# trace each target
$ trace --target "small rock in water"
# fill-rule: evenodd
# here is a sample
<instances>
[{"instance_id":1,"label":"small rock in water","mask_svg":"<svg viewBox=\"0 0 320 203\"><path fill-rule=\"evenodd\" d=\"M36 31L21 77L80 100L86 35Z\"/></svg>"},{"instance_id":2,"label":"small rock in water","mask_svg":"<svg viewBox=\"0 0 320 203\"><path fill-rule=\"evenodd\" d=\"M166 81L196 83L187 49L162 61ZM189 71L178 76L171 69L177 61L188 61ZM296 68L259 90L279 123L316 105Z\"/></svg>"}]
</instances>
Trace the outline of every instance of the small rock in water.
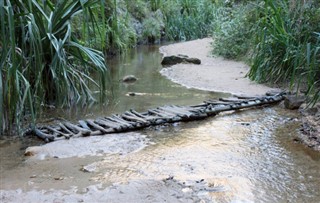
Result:
<instances>
[{"instance_id":1,"label":"small rock in water","mask_svg":"<svg viewBox=\"0 0 320 203\"><path fill-rule=\"evenodd\" d=\"M131 83L135 82L136 80L137 82L137 78L133 75L128 75L124 77L123 76L122 82Z\"/></svg>"},{"instance_id":2,"label":"small rock in water","mask_svg":"<svg viewBox=\"0 0 320 203\"><path fill-rule=\"evenodd\" d=\"M91 165L84 166L80 169L84 172L86 172L91 173L96 171L97 168L95 164L89 164Z\"/></svg>"},{"instance_id":3,"label":"small rock in water","mask_svg":"<svg viewBox=\"0 0 320 203\"><path fill-rule=\"evenodd\" d=\"M286 95L285 98L284 102L285 108L290 109L290 110L297 109L304 103L305 99L305 97L304 96L290 95Z\"/></svg>"}]
</instances>

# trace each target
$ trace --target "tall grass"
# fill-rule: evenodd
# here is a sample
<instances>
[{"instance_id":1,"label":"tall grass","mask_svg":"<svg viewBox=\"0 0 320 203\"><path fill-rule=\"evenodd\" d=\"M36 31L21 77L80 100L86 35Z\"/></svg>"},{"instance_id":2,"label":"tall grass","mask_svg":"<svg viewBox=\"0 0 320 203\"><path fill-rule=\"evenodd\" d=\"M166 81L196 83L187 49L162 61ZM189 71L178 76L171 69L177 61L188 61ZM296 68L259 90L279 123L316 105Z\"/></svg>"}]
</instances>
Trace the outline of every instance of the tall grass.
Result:
<instances>
[{"instance_id":1,"label":"tall grass","mask_svg":"<svg viewBox=\"0 0 320 203\"><path fill-rule=\"evenodd\" d=\"M86 47L75 38L71 23L73 18L81 12L86 12L87 16L86 26L90 26L89 22L95 23L92 13L96 5L102 2L98 0L82 1L78 0L68 1L38 1L28 0L24 1L12 0L10 1L0 0L0 49L1 53L0 60L0 118L1 124L0 129L1 133L20 127L22 119L27 115L31 115L34 119L36 113L36 109L41 105L51 103L62 105L69 105L81 101L95 100L91 92L90 86L95 86L101 89L101 98L106 87L105 78L107 68L106 67L103 54L99 51ZM99 72L101 77L98 81L93 80L90 76L91 71Z\"/></svg>"},{"instance_id":2,"label":"tall grass","mask_svg":"<svg viewBox=\"0 0 320 203\"><path fill-rule=\"evenodd\" d=\"M214 14L216 16L213 24L214 52L227 58L231 58L236 59L244 57L252 65L248 75L251 79L259 82L280 83L288 84L291 89L297 90L302 89L311 97L310 103L313 104L320 99L320 54L319 50L320 44L320 38L319 34L320 28L320 15L319 2L312 0L307 1L287 0L266 0L262 1L251 1L227 5L223 4L219 4L220 7L216 7Z\"/></svg>"},{"instance_id":3,"label":"tall grass","mask_svg":"<svg viewBox=\"0 0 320 203\"><path fill-rule=\"evenodd\" d=\"M195 1L191 0L172 0L163 5L163 12L165 17L165 21L166 35L169 40L187 40L206 37L211 33L210 27L212 22L214 19L213 12L214 4L212 0L199 0Z\"/></svg>"},{"instance_id":4,"label":"tall grass","mask_svg":"<svg viewBox=\"0 0 320 203\"><path fill-rule=\"evenodd\" d=\"M307 94L313 95L313 103L319 99L320 81L320 54L319 50L320 44L320 38L319 34L320 28L320 15L319 4L315 1L302 2L300 1L288 1L277 1L265 0L263 5L259 10L261 13L261 17L259 20L256 38L257 45L254 51L252 67L249 74L249 78L262 82L268 81L281 82L290 82L291 89L295 86L306 86Z\"/></svg>"},{"instance_id":5,"label":"tall grass","mask_svg":"<svg viewBox=\"0 0 320 203\"><path fill-rule=\"evenodd\" d=\"M226 6L225 4L218 4L213 11L214 15L214 19L212 24L213 38L214 42L212 45L214 54L222 56L229 59L240 59L246 56L249 50L252 45L251 37L254 31L254 25L252 22L256 20L254 18L256 14L254 6L251 4L242 4Z\"/></svg>"}]
</instances>

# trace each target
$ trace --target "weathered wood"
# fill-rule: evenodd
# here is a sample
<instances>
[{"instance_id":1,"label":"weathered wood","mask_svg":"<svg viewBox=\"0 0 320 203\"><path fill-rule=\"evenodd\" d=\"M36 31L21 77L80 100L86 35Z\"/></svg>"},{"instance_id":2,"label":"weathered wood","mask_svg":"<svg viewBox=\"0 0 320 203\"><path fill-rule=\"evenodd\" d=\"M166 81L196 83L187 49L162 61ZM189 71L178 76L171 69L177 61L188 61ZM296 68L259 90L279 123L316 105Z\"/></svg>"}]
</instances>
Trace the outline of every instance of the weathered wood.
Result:
<instances>
[{"instance_id":1,"label":"weathered wood","mask_svg":"<svg viewBox=\"0 0 320 203\"><path fill-rule=\"evenodd\" d=\"M55 126L44 126L39 128L35 128L33 131L35 135L47 142L53 141L63 137L67 139L77 136L102 135L112 133L130 131L135 130L152 125L160 125L166 123L203 119L209 116L213 116L221 112L255 107L273 104L284 99L284 94L280 93L275 95L257 98L247 97L232 99L220 99L220 101L216 101L208 100L201 104L189 106L174 106L174 105L155 108L142 113L137 112L132 109L120 115L112 115L108 117L98 118L94 120L93 119L81 120L76 124L71 123L69 122L59 123Z\"/></svg>"},{"instance_id":2,"label":"weathered wood","mask_svg":"<svg viewBox=\"0 0 320 203\"><path fill-rule=\"evenodd\" d=\"M61 137L62 136L66 138L67 139L69 139L72 135L71 134L67 134L60 131L56 128L49 126L45 126L45 128L49 129L51 131L56 134L57 137Z\"/></svg>"},{"instance_id":3,"label":"weathered wood","mask_svg":"<svg viewBox=\"0 0 320 203\"><path fill-rule=\"evenodd\" d=\"M87 129L88 130L92 130L90 128L84 120L79 120L79 123L81 127Z\"/></svg>"},{"instance_id":4,"label":"weathered wood","mask_svg":"<svg viewBox=\"0 0 320 203\"><path fill-rule=\"evenodd\" d=\"M122 116L123 118L136 122L146 123L144 124L149 123L148 121L142 118L135 115L130 112L126 111L128 112L125 112Z\"/></svg>"},{"instance_id":5,"label":"weathered wood","mask_svg":"<svg viewBox=\"0 0 320 203\"><path fill-rule=\"evenodd\" d=\"M104 128L101 126L95 123L95 121L90 119L87 119L86 122L95 129L101 131L101 132L106 134L107 133L114 132L113 130L109 130L110 128L108 129Z\"/></svg>"},{"instance_id":6,"label":"weathered wood","mask_svg":"<svg viewBox=\"0 0 320 203\"><path fill-rule=\"evenodd\" d=\"M113 122L109 120L107 120L104 118L100 118L94 121L96 122L96 123L100 125L106 126L106 127L114 129L115 131L119 131L121 129L121 125L117 123Z\"/></svg>"},{"instance_id":7,"label":"weathered wood","mask_svg":"<svg viewBox=\"0 0 320 203\"><path fill-rule=\"evenodd\" d=\"M89 136L91 133L91 131L86 129L73 124L69 122L64 122L64 125L70 129L74 129L72 130L76 131L83 136Z\"/></svg>"},{"instance_id":8,"label":"weathered wood","mask_svg":"<svg viewBox=\"0 0 320 203\"><path fill-rule=\"evenodd\" d=\"M51 135L45 133L40 130L41 129L35 128L34 131L35 135L46 142L49 142L54 141L54 137Z\"/></svg>"}]
</instances>

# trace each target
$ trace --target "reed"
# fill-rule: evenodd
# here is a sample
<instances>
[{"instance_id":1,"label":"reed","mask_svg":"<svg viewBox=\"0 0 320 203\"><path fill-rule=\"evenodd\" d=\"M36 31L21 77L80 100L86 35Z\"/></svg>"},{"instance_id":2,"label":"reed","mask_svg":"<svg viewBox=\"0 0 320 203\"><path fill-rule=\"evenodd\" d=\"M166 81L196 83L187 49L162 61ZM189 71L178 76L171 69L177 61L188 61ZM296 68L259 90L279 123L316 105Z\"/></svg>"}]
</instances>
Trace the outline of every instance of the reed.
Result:
<instances>
[{"instance_id":1,"label":"reed","mask_svg":"<svg viewBox=\"0 0 320 203\"><path fill-rule=\"evenodd\" d=\"M290 82L290 88L305 86L307 94L311 96L313 105L319 99L320 81L320 51L319 53L320 41L319 33L320 27L319 22L320 18L319 5L316 1L300 2L302 1L294 1L294 5L292 1L277 1L265 0L263 6L258 9L261 13L261 17L258 22L256 41L256 48L253 56L252 67L249 73L249 78L262 82L268 81L279 82Z\"/></svg>"},{"instance_id":2,"label":"reed","mask_svg":"<svg viewBox=\"0 0 320 203\"><path fill-rule=\"evenodd\" d=\"M74 34L71 23L73 18L81 13L86 13L86 26L94 25L95 21L93 11L100 2L100 0L84 1L79 0L54 2L49 0L40 2L31 0L21 1L16 0L8 1L0 0L0 49L1 53L0 62L0 118L1 124L0 129L1 133L15 129L20 129L23 118L30 116L35 119L37 110L40 106L53 103L59 105L68 105L82 101L94 100L90 87L96 87L100 89L101 97L104 97L104 91L106 87L105 77L107 69L105 63L103 54L99 51L85 46L77 40ZM92 71L99 72L100 77L97 81L91 78L90 74Z\"/></svg>"},{"instance_id":3,"label":"reed","mask_svg":"<svg viewBox=\"0 0 320 203\"><path fill-rule=\"evenodd\" d=\"M196 1L190 0L172 0L163 5L163 11L165 18L166 35L169 40L187 40L199 38L207 37L211 32L210 26L214 16L212 11L215 4L210 0L200 0Z\"/></svg>"}]
</instances>

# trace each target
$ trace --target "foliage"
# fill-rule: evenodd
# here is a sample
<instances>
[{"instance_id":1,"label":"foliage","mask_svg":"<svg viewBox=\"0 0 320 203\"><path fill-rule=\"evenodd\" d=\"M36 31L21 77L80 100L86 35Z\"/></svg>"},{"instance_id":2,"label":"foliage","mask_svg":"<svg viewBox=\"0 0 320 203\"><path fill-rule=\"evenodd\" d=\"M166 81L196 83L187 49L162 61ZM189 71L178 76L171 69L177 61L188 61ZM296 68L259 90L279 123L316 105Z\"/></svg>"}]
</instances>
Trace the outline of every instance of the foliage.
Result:
<instances>
[{"instance_id":1,"label":"foliage","mask_svg":"<svg viewBox=\"0 0 320 203\"><path fill-rule=\"evenodd\" d=\"M130 47L135 46L137 38L135 31L130 24L130 16L128 11L121 11L119 8L119 2L116 0L111 1L107 3L108 7L105 8L107 13L106 32L106 41L105 48L109 54L114 54L118 52L124 52ZM126 7L127 9L129 5L130 6L127 0Z\"/></svg>"},{"instance_id":2,"label":"foliage","mask_svg":"<svg viewBox=\"0 0 320 203\"><path fill-rule=\"evenodd\" d=\"M212 11L214 7L214 4L212 0L199 0L195 1L191 0L173 0L169 1L163 5L163 11L165 18L165 23L166 35L168 39L173 40L187 40L206 37L210 34L210 29L209 29L214 17Z\"/></svg>"},{"instance_id":3,"label":"foliage","mask_svg":"<svg viewBox=\"0 0 320 203\"><path fill-rule=\"evenodd\" d=\"M251 45L252 45L251 40L253 29L252 30L253 25L250 21L250 18L255 15L254 9L249 5L242 5L240 6L228 7L222 6L214 9L214 15L215 17L212 25L214 42L212 46L213 46L213 53L217 54L229 59L238 59L244 56L248 51Z\"/></svg>"},{"instance_id":4,"label":"foliage","mask_svg":"<svg viewBox=\"0 0 320 203\"><path fill-rule=\"evenodd\" d=\"M102 53L96 50L86 47L75 38L71 23L73 17L82 12L86 14L85 26L90 27L90 22L95 23L92 13L95 5L100 4L99 0L82 1L78 0L68 1L42 1L40 2L32 0L20 1L16 0L8 1L0 0L0 49L1 53L0 60L0 118L1 122L0 131L3 132L15 126L19 127L22 119L25 114L31 114L34 118L35 114L35 107L51 102L68 105L80 101L94 100L89 87L94 86L100 88L102 94L105 88L105 81L106 67ZM90 77L90 71L99 72L100 78L97 82Z\"/></svg>"},{"instance_id":5,"label":"foliage","mask_svg":"<svg viewBox=\"0 0 320 203\"><path fill-rule=\"evenodd\" d=\"M157 10L157 11L153 13L147 18L143 21L143 38L147 38L149 43L153 43L161 38L161 33L164 28L163 17L163 16L160 10Z\"/></svg>"},{"instance_id":6,"label":"foliage","mask_svg":"<svg viewBox=\"0 0 320 203\"><path fill-rule=\"evenodd\" d=\"M318 3L315 1L311 1L304 3L300 1L274 1L266 0L260 9L261 15L258 25L258 31L256 35L256 47L254 51L252 66L249 74L250 78L261 82L268 81L285 81L290 80L291 88L295 84L307 86L307 94L314 95L313 100L314 102L319 99L320 83L320 33L319 35L320 27L319 21L320 19L320 12Z\"/></svg>"}]
</instances>

